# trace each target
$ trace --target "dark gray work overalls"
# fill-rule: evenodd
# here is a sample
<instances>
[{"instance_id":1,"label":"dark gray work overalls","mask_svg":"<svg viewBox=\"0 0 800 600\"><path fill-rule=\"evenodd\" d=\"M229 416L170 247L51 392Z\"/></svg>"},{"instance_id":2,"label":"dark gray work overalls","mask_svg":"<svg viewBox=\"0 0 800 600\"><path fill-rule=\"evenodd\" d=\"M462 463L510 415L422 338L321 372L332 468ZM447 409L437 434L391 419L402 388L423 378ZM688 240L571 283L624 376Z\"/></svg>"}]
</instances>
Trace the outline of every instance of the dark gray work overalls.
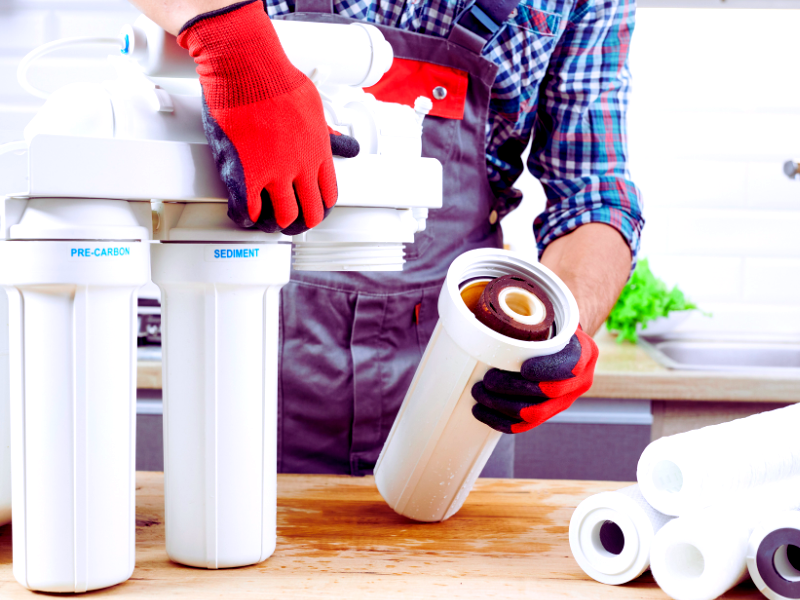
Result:
<instances>
[{"instance_id":1,"label":"dark gray work overalls","mask_svg":"<svg viewBox=\"0 0 800 600\"><path fill-rule=\"evenodd\" d=\"M423 156L437 158L444 166L444 202L441 210L431 211L426 231L416 234L416 242L408 247L404 272L370 273L293 273L292 280L282 291L279 401L278 466L280 472L370 474L438 319L437 298L449 265L459 254L478 247L502 247L502 234L494 211L495 197L488 181L486 161L486 127L491 89L499 67L480 55L486 41L461 25L475 18L468 14L455 25L447 39L377 25L393 48L395 57L437 64L467 72L469 77L463 120L426 116L423 126ZM331 0L297 0L296 12L281 18L347 22L351 21L332 13ZM496 476L513 476L513 438L509 436L499 445L484 474ZM501 24L516 5L512 1L500 20Z\"/></svg>"}]
</instances>

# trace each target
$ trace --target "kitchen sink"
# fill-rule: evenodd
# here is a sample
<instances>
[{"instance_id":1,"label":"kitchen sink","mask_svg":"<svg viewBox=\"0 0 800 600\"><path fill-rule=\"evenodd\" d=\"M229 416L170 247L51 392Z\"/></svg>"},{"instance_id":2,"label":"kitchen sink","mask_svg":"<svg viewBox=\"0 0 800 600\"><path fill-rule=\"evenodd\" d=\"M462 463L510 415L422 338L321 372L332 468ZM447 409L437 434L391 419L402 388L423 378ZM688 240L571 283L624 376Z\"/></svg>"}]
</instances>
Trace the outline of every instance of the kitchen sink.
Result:
<instances>
[{"instance_id":1,"label":"kitchen sink","mask_svg":"<svg viewBox=\"0 0 800 600\"><path fill-rule=\"evenodd\" d=\"M730 339L716 340L704 340L684 339L667 336L640 336L639 345L655 360L670 369L732 371L746 373L779 373L800 375L800 341L772 341L768 342Z\"/></svg>"}]
</instances>

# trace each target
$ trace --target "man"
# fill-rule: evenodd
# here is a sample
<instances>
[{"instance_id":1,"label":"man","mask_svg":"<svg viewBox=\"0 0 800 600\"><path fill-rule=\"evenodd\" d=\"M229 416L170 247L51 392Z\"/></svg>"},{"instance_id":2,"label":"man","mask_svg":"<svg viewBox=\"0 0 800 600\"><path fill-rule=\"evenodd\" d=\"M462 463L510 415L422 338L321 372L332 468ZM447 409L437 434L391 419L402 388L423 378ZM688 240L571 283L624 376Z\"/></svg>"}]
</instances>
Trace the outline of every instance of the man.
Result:
<instances>
[{"instance_id":1,"label":"man","mask_svg":"<svg viewBox=\"0 0 800 600\"><path fill-rule=\"evenodd\" d=\"M352 139L328 133L316 89L286 59L269 18L339 19L363 19L379 26L395 50L395 65L373 91L378 99L393 100L401 89L418 87L435 105L424 124L423 155L440 159L444 168L444 203L408 250L404 273L297 273L282 294L282 347L279 411L279 469L287 472L370 473L437 319L436 299L447 268L455 257L472 248L502 245L499 220L519 204L522 195L511 186L522 170L521 152L533 137L528 167L544 186L549 203L533 225L543 262L571 288L580 309L582 326L561 354L527 361L520 374L492 370L473 390L476 418L507 434L533 428L567 407L590 386L598 349L590 337L605 319L628 278L643 222L638 191L627 176L625 118L629 78L627 56L634 18L634 0L484 0L465 5L462 0L270 0L233 3L229 0L132 0L146 15L174 34L196 60L203 87L205 130L230 193L229 216L241 226L294 234L317 225L337 200L331 153L350 157L358 151ZM510 464L492 473L511 475Z\"/></svg>"}]
</instances>

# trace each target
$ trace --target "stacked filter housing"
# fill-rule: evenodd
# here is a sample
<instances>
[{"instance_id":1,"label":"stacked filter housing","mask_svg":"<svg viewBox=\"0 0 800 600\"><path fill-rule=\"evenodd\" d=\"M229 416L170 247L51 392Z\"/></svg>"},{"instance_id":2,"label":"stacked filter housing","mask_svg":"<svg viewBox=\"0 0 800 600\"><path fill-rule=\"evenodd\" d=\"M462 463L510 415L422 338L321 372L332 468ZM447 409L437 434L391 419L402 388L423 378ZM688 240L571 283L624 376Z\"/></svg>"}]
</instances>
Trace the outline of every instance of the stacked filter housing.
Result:
<instances>
[{"instance_id":1,"label":"stacked filter housing","mask_svg":"<svg viewBox=\"0 0 800 600\"><path fill-rule=\"evenodd\" d=\"M800 406L796 405L742 419L660 439L649 445L642 454L637 469L638 487L591 496L576 509L570 524L570 544L577 561L587 574L604 583L624 583L638 576L645 556L640 556L635 568L621 559L631 543L640 552L649 552L650 567L657 582L668 595L679 600L712 600L747 577L748 541L757 529L765 540L775 528L758 524L766 517L800 507L800 439L796 434L800 421ZM800 543L800 533L795 529L771 540L762 551L762 565L771 564L771 569L766 569L767 579L778 581L772 575L782 567L781 581L798 584L793 589L796 596L774 596L800 598L800 569L789 558L797 559L792 539ZM751 562L757 567L758 544L751 540L749 553L755 557ZM608 531L622 530L616 545ZM625 503L618 497L635 495L638 501ZM766 552L771 552L769 560L764 558Z\"/></svg>"}]
</instances>

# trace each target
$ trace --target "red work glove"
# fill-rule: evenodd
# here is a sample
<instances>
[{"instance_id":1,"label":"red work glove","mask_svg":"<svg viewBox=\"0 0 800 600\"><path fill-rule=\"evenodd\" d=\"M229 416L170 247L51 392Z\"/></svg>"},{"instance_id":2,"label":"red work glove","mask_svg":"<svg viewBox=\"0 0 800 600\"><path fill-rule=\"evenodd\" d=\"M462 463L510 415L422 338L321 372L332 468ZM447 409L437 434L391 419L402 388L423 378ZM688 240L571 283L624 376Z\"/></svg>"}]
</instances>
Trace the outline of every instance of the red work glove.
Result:
<instances>
[{"instance_id":1,"label":"red work glove","mask_svg":"<svg viewBox=\"0 0 800 600\"><path fill-rule=\"evenodd\" d=\"M195 61L203 90L203 111L204 129L222 178L229 190L229 217L241 226L294 235L319 224L337 199L337 187L332 158L332 144L337 154L348 157L358 154L358 143L352 138L331 133L327 126L319 93L309 79L289 62L260 0L250 0L198 16L186 23L179 33L178 43L190 52Z\"/></svg>"},{"instance_id":2,"label":"red work glove","mask_svg":"<svg viewBox=\"0 0 800 600\"><path fill-rule=\"evenodd\" d=\"M477 403L473 408L473 414L478 420L503 433L520 433L536 427L566 409L592 386L594 369L599 353L595 342L579 327L564 349L553 355L528 359L523 364L520 373L491 369L485 374L483 381L473 385L472 394Z\"/></svg>"}]
</instances>

